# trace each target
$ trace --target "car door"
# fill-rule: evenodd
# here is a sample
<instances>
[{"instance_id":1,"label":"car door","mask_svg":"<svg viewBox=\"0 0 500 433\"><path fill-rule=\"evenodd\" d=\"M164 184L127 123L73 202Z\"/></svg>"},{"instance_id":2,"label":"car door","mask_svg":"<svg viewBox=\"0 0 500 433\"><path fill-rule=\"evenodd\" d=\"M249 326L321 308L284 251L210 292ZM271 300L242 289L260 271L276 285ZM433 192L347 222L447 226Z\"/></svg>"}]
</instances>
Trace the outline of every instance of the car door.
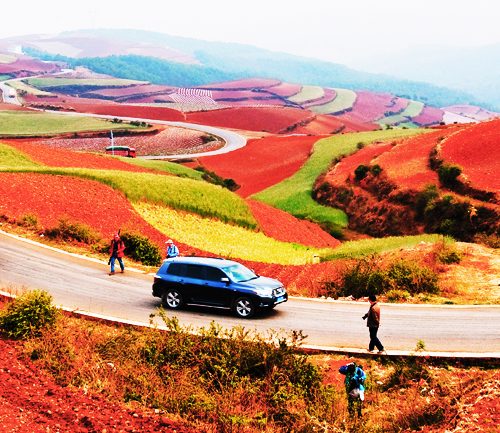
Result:
<instances>
[{"instance_id":1,"label":"car door","mask_svg":"<svg viewBox=\"0 0 500 433\"><path fill-rule=\"evenodd\" d=\"M192 295L192 289L189 284L188 278L186 276L188 272L187 265L182 263L171 263L167 270L168 279L167 277L164 281L164 286L167 290L173 288L177 289L181 293L182 297L185 302L189 302Z\"/></svg>"},{"instance_id":2,"label":"car door","mask_svg":"<svg viewBox=\"0 0 500 433\"><path fill-rule=\"evenodd\" d=\"M204 278L204 282L200 291L200 297L204 304L221 307L229 307L231 300L229 284L229 280L224 272L215 267L209 266L203 266Z\"/></svg>"}]
</instances>

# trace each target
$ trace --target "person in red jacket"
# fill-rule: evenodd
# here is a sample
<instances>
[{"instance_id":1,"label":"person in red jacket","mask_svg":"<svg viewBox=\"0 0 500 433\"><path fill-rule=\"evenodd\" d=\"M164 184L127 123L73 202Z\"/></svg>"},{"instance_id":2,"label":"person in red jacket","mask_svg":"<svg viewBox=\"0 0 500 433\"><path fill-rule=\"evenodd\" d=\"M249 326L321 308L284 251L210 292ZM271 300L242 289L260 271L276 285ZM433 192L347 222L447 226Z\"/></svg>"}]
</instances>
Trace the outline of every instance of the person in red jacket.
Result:
<instances>
[{"instance_id":1,"label":"person in red jacket","mask_svg":"<svg viewBox=\"0 0 500 433\"><path fill-rule=\"evenodd\" d=\"M109 275L115 274L115 260L118 260L121 269L121 273L123 273L125 269L123 261L125 246L123 241L120 237L119 234L115 234L111 242L109 251L110 257L109 261L110 267L110 271Z\"/></svg>"}]
</instances>

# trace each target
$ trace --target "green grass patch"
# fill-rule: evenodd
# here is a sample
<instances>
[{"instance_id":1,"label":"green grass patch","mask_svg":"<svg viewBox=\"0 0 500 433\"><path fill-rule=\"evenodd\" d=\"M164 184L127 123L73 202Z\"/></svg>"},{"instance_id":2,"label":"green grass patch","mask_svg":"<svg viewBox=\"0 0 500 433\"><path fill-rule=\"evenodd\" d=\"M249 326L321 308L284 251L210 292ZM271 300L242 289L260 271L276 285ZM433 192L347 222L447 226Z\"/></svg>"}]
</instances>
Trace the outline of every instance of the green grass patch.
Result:
<instances>
[{"instance_id":1,"label":"green grass patch","mask_svg":"<svg viewBox=\"0 0 500 433\"><path fill-rule=\"evenodd\" d=\"M203 173L197 170L195 170L177 163L167 161L157 160L147 160L140 158L135 158L117 157L122 161L133 165L168 173L181 177L185 177L197 180L202 180Z\"/></svg>"},{"instance_id":2,"label":"green grass patch","mask_svg":"<svg viewBox=\"0 0 500 433\"><path fill-rule=\"evenodd\" d=\"M324 97L324 89L319 86L303 86L300 92L288 98L289 101L300 104L305 102L310 101Z\"/></svg>"},{"instance_id":3,"label":"green grass patch","mask_svg":"<svg viewBox=\"0 0 500 433\"><path fill-rule=\"evenodd\" d=\"M422 242L431 243L435 243L442 242L443 236L438 234L429 234L425 235L407 236L366 239L346 242L336 248L330 253L323 255L323 260L358 258L374 254L378 254L394 250L401 249L411 248Z\"/></svg>"},{"instance_id":4,"label":"green grass patch","mask_svg":"<svg viewBox=\"0 0 500 433\"><path fill-rule=\"evenodd\" d=\"M95 131L102 131L132 129L145 129L126 123L114 124L107 120L92 117L46 113L39 112L35 113L31 112L13 111L0 111L0 135L21 137L38 136L66 133L73 133Z\"/></svg>"},{"instance_id":5,"label":"green grass patch","mask_svg":"<svg viewBox=\"0 0 500 433\"><path fill-rule=\"evenodd\" d=\"M142 81L114 78L104 78L96 79L98 78L89 79L67 78L58 78L48 77L46 78L31 78L24 81L30 85L39 88L52 88L72 86L97 87L122 87L146 83Z\"/></svg>"},{"instance_id":6,"label":"green grass patch","mask_svg":"<svg viewBox=\"0 0 500 433\"><path fill-rule=\"evenodd\" d=\"M234 224L253 229L257 227L257 223L245 201L235 194L225 188L202 181L172 176L167 176L150 173L137 173L114 170L100 170L77 168L65 168L45 167L26 169L22 168L7 168L2 171L11 172L34 172L43 174L75 176L100 182L122 192L132 202L144 201L163 205L208 217L216 218L224 222Z\"/></svg>"},{"instance_id":7,"label":"green grass patch","mask_svg":"<svg viewBox=\"0 0 500 433\"><path fill-rule=\"evenodd\" d=\"M34 162L25 154L10 146L0 143L0 170L4 168L11 167L20 167L18 168L27 167L36 167L39 165Z\"/></svg>"},{"instance_id":8,"label":"green grass patch","mask_svg":"<svg viewBox=\"0 0 500 433\"><path fill-rule=\"evenodd\" d=\"M334 225L346 227L348 222L347 215L341 210L320 205L311 198L314 183L318 176L327 170L333 159L353 153L358 150L358 142L368 143L377 140L385 140L414 135L422 132L422 130L408 130L393 129L391 130L364 132L332 136L321 140L315 143L312 155L299 171L285 180L251 197L281 209L299 218L306 219L328 226Z\"/></svg>"},{"instance_id":9,"label":"green grass patch","mask_svg":"<svg viewBox=\"0 0 500 433\"><path fill-rule=\"evenodd\" d=\"M342 112L351 108L354 104L357 96L355 92L351 90L345 89L339 89L335 88L336 96L334 100L328 103L321 105L309 107L312 111L318 114L322 114L335 113Z\"/></svg>"},{"instance_id":10,"label":"green grass patch","mask_svg":"<svg viewBox=\"0 0 500 433\"><path fill-rule=\"evenodd\" d=\"M7 80L11 78L11 76L3 74L0 74L0 81L4 81ZM0 63L2 63L1 60Z\"/></svg>"},{"instance_id":11,"label":"green grass patch","mask_svg":"<svg viewBox=\"0 0 500 433\"><path fill-rule=\"evenodd\" d=\"M235 226L211 219L203 218L198 215L181 212L162 206L143 202L135 202L134 207L141 217L161 232L176 239L180 242L223 257L256 261L266 263L274 263L286 265L301 265L312 262L315 254L322 256L333 253L333 249L317 249L293 243L282 242L266 236L262 233Z\"/></svg>"},{"instance_id":12,"label":"green grass patch","mask_svg":"<svg viewBox=\"0 0 500 433\"><path fill-rule=\"evenodd\" d=\"M421 102L415 101L410 101L408 105L405 110L400 113L382 118L377 122L381 125L398 125L403 124L407 127L409 122L411 122L411 118L418 116L422 111L425 105Z\"/></svg>"}]
</instances>

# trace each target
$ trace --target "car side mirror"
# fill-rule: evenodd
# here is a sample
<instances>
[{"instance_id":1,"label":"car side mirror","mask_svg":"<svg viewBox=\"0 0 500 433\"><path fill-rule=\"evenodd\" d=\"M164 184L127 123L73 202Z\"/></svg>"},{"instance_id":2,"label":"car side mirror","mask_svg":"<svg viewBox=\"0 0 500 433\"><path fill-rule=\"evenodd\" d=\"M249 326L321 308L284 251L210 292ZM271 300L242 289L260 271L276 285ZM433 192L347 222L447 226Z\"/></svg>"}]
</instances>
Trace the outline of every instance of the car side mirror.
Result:
<instances>
[{"instance_id":1,"label":"car side mirror","mask_svg":"<svg viewBox=\"0 0 500 433\"><path fill-rule=\"evenodd\" d=\"M228 280L230 279L226 277L222 277L221 280L221 282L225 282L227 286L228 285L229 285L230 280Z\"/></svg>"}]
</instances>

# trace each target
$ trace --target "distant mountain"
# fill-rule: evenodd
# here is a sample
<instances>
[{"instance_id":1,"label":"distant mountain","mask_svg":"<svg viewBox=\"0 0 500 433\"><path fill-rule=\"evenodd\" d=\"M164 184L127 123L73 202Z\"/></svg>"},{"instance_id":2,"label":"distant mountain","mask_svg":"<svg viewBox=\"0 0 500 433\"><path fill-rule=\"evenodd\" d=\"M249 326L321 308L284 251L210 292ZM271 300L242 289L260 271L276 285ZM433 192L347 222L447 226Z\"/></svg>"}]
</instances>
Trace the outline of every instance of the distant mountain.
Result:
<instances>
[{"instance_id":1,"label":"distant mountain","mask_svg":"<svg viewBox=\"0 0 500 433\"><path fill-rule=\"evenodd\" d=\"M500 112L500 44L466 48L430 46L423 46L404 51L395 55L380 57L366 58L360 65L366 69L384 73L390 73L395 76L421 80L441 86L445 86L452 89L459 89L473 95L478 99L485 102L489 108Z\"/></svg>"},{"instance_id":2,"label":"distant mountain","mask_svg":"<svg viewBox=\"0 0 500 433\"><path fill-rule=\"evenodd\" d=\"M95 68L99 64L99 72L124 78L143 79L159 84L192 86L231 79L254 77L273 78L285 81L320 86L393 93L398 96L423 102L436 107L461 104L486 105L469 93L438 86L419 81L402 80L391 76L357 71L342 65L266 50L243 44L212 42L137 30L83 30L72 32L65 32L55 36L31 36L11 38L0 42L0 46L32 48L31 54L47 53L80 60L72 62ZM179 65L189 66L189 74L187 68L180 68ZM115 59L104 60L114 55ZM55 56L45 56L47 60Z\"/></svg>"}]
</instances>

